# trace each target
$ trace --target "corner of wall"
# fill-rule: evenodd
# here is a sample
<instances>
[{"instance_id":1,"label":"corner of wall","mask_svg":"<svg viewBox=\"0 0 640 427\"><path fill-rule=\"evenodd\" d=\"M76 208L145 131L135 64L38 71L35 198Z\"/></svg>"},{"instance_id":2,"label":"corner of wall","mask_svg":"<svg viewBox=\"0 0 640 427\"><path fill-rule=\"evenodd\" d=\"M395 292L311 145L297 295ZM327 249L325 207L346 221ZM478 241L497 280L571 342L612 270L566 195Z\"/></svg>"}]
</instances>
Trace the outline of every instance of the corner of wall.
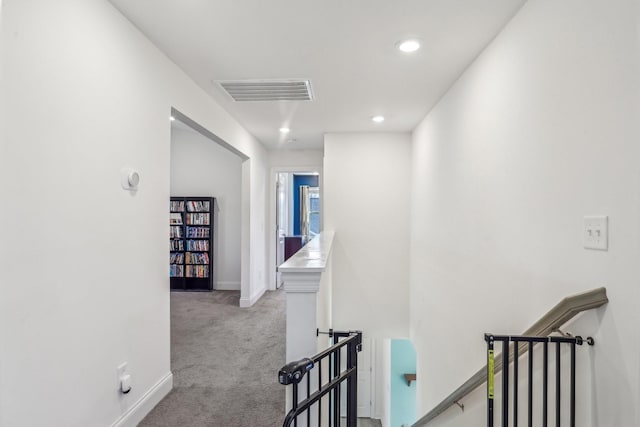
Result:
<instances>
[{"instance_id":1,"label":"corner of wall","mask_svg":"<svg viewBox=\"0 0 640 427\"><path fill-rule=\"evenodd\" d=\"M263 296L266 291L266 288L263 284L263 287L255 292L255 293L248 298L244 297L240 297L240 307L243 308L247 308L252 306Z\"/></svg>"}]
</instances>

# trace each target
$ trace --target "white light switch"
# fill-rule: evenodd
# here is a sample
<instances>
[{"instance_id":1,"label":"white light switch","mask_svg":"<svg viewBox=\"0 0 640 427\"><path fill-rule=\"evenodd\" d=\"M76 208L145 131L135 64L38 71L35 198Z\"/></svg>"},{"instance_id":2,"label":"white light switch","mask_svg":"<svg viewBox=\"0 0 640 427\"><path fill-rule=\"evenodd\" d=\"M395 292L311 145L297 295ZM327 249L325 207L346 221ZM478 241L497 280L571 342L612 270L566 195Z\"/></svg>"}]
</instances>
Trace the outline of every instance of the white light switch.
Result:
<instances>
[{"instance_id":1,"label":"white light switch","mask_svg":"<svg viewBox=\"0 0 640 427\"><path fill-rule=\"evenodd\" d=\"M584 242L584 248L589 249L604 250L604 251L608 250L608 216L584 216L584 234L583 238Z\"/></svg>"}]
</instances>

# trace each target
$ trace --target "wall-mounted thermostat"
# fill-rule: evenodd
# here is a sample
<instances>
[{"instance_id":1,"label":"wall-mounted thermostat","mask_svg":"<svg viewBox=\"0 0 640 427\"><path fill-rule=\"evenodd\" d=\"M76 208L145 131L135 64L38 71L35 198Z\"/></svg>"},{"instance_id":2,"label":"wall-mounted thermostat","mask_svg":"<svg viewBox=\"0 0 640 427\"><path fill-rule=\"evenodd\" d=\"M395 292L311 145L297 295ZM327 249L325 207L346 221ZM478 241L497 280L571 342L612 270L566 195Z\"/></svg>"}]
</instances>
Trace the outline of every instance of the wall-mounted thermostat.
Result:
<instances>
[{"instance_id":1,"label":"wall-mounted thermostat","mask_svg":"<svg viewBox=\"0 0 640 427\"><path fill-rule=\"evenodd\" d=\"M122 188L126 190L133 191L137 190L140 181L140 177L139 172L133 169L129 168L122 168L121 171L121 182Z\"/></svg>"}]
</instances>

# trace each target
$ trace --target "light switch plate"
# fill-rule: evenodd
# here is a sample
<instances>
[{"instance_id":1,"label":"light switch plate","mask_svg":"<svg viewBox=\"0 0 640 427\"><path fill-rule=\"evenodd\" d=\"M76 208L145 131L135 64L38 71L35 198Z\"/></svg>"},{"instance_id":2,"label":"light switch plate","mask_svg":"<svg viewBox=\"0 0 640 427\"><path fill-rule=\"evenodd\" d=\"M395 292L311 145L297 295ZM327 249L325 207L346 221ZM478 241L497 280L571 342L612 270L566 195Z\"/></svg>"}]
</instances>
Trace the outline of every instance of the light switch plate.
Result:
<instances>
[{"instance_id":1,"label":"light switch plate","mask_svg":"<svg viewBox=\"0 0 640 427\"><path fill-rule=\"evenodd\" d=\"M603 250L608 250L608 216L584 216L584 227L583 234L584 248L588 249Z\"/></svg>"}]
</instances>

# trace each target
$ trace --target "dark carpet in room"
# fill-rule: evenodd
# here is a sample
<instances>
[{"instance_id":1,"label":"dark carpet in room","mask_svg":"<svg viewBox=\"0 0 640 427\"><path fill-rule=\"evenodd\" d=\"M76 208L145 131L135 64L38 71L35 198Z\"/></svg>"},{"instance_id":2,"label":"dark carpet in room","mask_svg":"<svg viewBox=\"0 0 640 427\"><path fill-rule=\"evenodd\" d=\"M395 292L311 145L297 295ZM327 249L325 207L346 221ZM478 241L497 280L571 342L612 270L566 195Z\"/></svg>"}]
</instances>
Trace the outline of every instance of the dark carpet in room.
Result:
<instances>
[{"instance_id":1,"label":"dark carpet in room","mask_svg":"<svg viewBox=\"0 0 640 427\"><path fill-rule=\"evenodd\" d=\"M284 387L277 383L277 373L284 363L285 355L285 296L283 291L267 292L253 307L242 309L238 306L240 293L236 291L216 291L209 293L171 293L171 365L173 374L174 388L139 425L145 427L175 427L179 426L198 427L274 427L283 425L285 400Z\"/></svg>"}]
</instances>

